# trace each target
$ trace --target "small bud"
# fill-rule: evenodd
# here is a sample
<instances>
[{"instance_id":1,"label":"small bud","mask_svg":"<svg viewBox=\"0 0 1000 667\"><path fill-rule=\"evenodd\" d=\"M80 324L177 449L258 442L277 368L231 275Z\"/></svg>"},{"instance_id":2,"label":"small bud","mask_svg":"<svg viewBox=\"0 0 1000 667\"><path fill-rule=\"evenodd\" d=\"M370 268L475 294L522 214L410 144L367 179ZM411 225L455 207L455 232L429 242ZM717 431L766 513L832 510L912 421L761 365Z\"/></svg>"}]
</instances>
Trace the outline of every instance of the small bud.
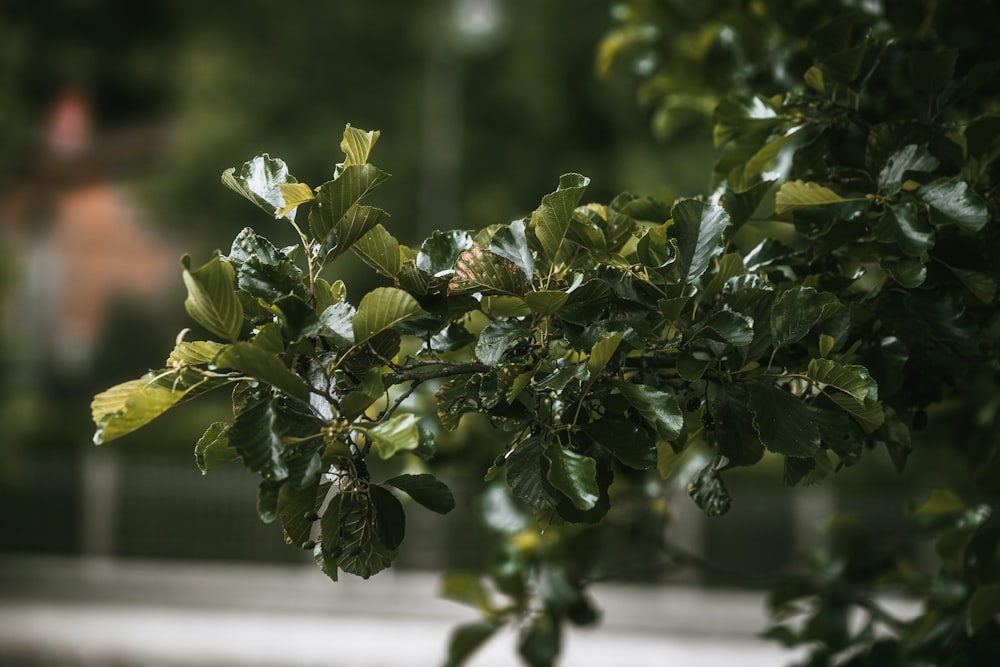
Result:
<instances>
[{"instance_id":1,"label":"small bud","mask_svg":"<svg viewBox=\"0 0 1000 667\"><path fill-rule=\"evenodd\" d=\"M306 540L300 544L302 549L307 550L312 550L316 546L316 542L312 540Z\"/></svg>"},{"instance_id":2,"label":"small bud","mask_svg":"<svg viewBox=\"0 0 1000 667\"><path fill-rule=\"evenodd\" d=\"M311 522L317 521L320 517L315 511L306 511L303 516L304 520Z\"/></svg>"}]
</instances>

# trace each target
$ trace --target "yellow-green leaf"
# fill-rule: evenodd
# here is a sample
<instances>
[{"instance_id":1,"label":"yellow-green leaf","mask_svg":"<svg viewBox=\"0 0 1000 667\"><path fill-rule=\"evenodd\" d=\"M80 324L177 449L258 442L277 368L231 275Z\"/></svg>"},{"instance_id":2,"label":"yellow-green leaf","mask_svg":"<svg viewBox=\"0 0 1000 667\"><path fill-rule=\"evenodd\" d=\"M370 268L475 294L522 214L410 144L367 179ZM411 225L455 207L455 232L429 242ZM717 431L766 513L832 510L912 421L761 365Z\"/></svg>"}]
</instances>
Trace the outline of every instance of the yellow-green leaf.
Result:
<instances>
[{"instance_id":1,"label":"yellow-green leaf","mask_svg":"<svg viewBox=\"0 0 1000 667\"><path fill-rule=\"evenodd\" d=\"M145 425L172 407L185 395L185 391L171 389L154 384L151 378L144 378L118 384L95 396L91 404L92 419L98 427L93 440L97 444L102 444L132 432Z\"/></svg>"},{"instance_id":2,"label":"yellow-green leaf","mask_svg":"<svg viewBox=\"0 0 1000 667\"><path fill-rule=\"evenodd\" d=\"M355 343L359 344L388 329L406 320L422 316L426 314L414 297L407 292L398 288L380 287L365 295L362 299L352 321Z\"/></svg>"}]
</instances>

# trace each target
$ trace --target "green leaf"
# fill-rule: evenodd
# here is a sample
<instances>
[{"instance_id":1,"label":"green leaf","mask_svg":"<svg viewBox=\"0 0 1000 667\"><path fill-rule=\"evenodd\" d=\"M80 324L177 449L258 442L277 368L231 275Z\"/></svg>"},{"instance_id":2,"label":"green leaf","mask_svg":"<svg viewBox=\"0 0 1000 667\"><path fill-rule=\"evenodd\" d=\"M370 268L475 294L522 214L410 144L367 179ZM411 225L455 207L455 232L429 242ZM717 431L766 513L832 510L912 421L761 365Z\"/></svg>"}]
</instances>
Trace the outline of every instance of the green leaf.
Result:
<instances>
[{"instance_id":1,"label":"green leaf","mask_svg":"<svg viewBox=\"0 0 1000 667\"><path fill-rule=\"evenodd\" d=\"M264 237L257 234L250 228L244 228L234 240L228 258L237 269L237 281L239 288L270 303L290 293L305 297L304 277L301 271L284 251L280 250Z\"/></svg>"},{"instance_id":2,"label":"green leaf","mask_svg":"<svg viewBox=\"0 0 1000 667\"><path fill-rule=\"evenodd\" d=\"M347 124L340 145L341 149L345 155L345 159L343 163L338 164L337 169L338 174L346 167L365 164L373 147L381 135L379 130L365 131Z\"/></svg>"},{"instance_id":3,"label":"green leaf","mask_svg":"<svg viewBox=\"0 0 1000 667\"><path fill-rule=\"evenodd\" d=\"M590 355L587 361L587 367L592 377L601 371L611 359L616 351L623 337L623 332L608 332L594 344L591 350Z\"/></svg>"},{"instance_id":4,"label":"green leaf","mask_svg":"<svg viewBox=\"0 0 1000 667\"><path fill-rule=\"evenodd\" d=\"M967 633L973 635L1000 615L1000 583L997 582L979 586L968 601L965 612L965 621Z\"/></svg>"},{"instance_id":5,"label":"green leaf","mask_svg":"<svg viewBox=\"0 0 1000 667\"><path fill-rule=\"evenodd\" d=\"M501 227L492 237L489 250L494 253L511 261L522 271L529 282L533 279L534 271L534 259L528 244L525 222L524 220L516 220L509 225Z\"/></svg>"},{"instance_id":6,"label":"green leaf","mask_svg":"<svg viewBox=\"0 0 1000 667\"><path fill-rule=\"evenodd\" d=\"M753 415L750 411L747 391L738 385L727 385L716 386L712 385L711 401L706 408L714 419L715 428L714 437L718 447L719 454L727 459L731 466L747 466L755 464L763 457L765 449L753 426Z\"/></svg>"},{"instance_id":7,"label":"green leaf","mask_svg":"<svg viewBox=\"0 0 1000 667\"><path fill-rule=\"evenodd\" d=\"M698 279L707 269L712 258L722 252L722 236L730 222L729 215L722 206L689 199L680 202L674 206L672 213L674 222L669 230L677 241L678 255L675 265L680 275L682 283L688 284Z\"/></svg>"},{"instance_id":8,"label":"green leaf","mask_svg":"<svg viewBox=\"0 0 1000 667\"><path fill-rule=\"evenodd\" d=\"M548 460L542 455L545 443L541 437L531 436L517 443L508 456L505 466L508 484L514 496L537 509L553 509L559 501L557 493L547 480Z\"/></svg>"},{"instance_id":9,"label":"green leaf","mask_svg":"<svg viewBox=\"0 0 1000 667\"><path fill-rule=\"evenodd\" d=\"M698 296L701 302L706 302L712 297L721 292L724 288L727 282L734 277L743 275L747 273L746 269L743 262L743 257L738 253L727 253L720 258L718 264L718 269L712 277L711 281L705 287Z\"/></svg>"},{"instance_id":10,"label":"green leaf","mask_svg":"<svg viewBox=\"0 0 1000 667\"><path fill-rule=\"evenodd\" d=\"M529 626L523 626L518 646L518 652L526 664L530 667L553 667L561 649L561 635L559 621L553 612L547 611L534 616Z\"/></svg>"},{"instance_id":11,"label":"green leaf","mask_svg":"<svg viewBox=\"0 0 1000 667\"><path fill-rule=\"evenodd\" d=\"M555 263L564 244L573 217L573 213L590 181L587 177L574 173L561 175L557 190L544 196L540 206L531 214L530 225L537 237L543 253L550 263Z\"/></svg>"},{"instance_id":12,"label":"green leaf","mask_svg":"<svg viewBox=\"0 0 1000 667\"><path fill-rule=\"evenodd\" d=\"M223 422L214 422L207 429L197 442L194 451L197 466L204 475L214 468L239 458L238 452L230 445L228 437L229 423Z\"/></svg>"},{"instance_id":13,"label":"green leaf","mask_svg":"<svg viewBox=\"0 0 1000 667\"><path fill-rule=\"evenodd\" d=\"M356 344L360 344L406 320L427 315L413 296L401 289L388 287L379 287L366 294L362 299L352 321L353 336Z\"/></svg>"},{"instance_id":14,"label":"green leaf","mask_svg":"<svg viewBox=\"0 0 1000 667\"><path fill-rule=\"evenodd\" d=\"M278 498L279 490L283 483L264 480L259 485L257 500L257 509L258 515L263 523L268 524L272 523L277 517Z\"/></svg>"},{"instance_id":15,"label":"green leaf","mask_svg":"<svg viewBox=\"0 0 1000 667\"><path fill-rule=\"evenodd\" d=\"M282 184L297 183L296 179L289 173L285 162L278 158L272 158L265 153L253 158L244 164L238 174L235 168L229 168L222 174L222 184L243 196L269 214L275 217L285 217L290 220L294 219L295 208L288 209L281 187Z\"/></svg>"},{"instance_id":16,"label":"green leaf","mask_svg":"<svg viewBox=\"0 0 1000 667\"><path fill-rule=\"evenodd\" d=\"M722 479L717 470L717 461L713 461L697 473L697 474L688 485L688 494L707 516L712 517L721 516L728 512L731 506L732 499Z\"/></svg>"},{"instance_id":17,"label":"green leaf","mask_svg":"<svg viewBox=\"0 0 1000 667\"><path fill-rule=\"evenodd\" d=\"M236 417L228 432L228 441L238 451L245 466L253 472L260 474L265 480L278 481L288 478L288 469L282 457L284 447L279 438L273 431L274 412L271 400L265 397L256 399L245 407Z\"/></svg>"},{"instance_id":18,"label":"green leaf","mask_svg":"<svg viewBox=\"0 0 1000 667\"><path fill-rule=\"evenodd\" d=\"M931 223L939 225L953 224L967 231L977 232L983 228L989 219L986 201L963 181L941 178L924 185L915 194L929 206Z\"/></svg>"},{"instance_id":19,"label":"green leaf","mask_svg":"<svg viewBox=\"0 0 1000 667\"><path fill-rule=\"evenodd\" d=\"M331 508L324 514L321 527L324 538L323 547L327 549L326 534L335 529L338 534L330 551L331 555L337 552L336 563L344 571L366 579L388 567L396 556L396 552L382 543L376 523L378 514L370 495L358 490L340 493L335 499L338 503L334 515L335 522L326 520Z\"/></svg>"},{"instance_id":20,"label":"green leaf","mask_svg":"<svg viewBox=\"0 0 1000 667\"><path fill-rule=\"evenodd\" d=\"M453 631L449 641L448 654L445 667L460 667L504 625L500 621L488 620L483 622L470 623L457 626Z\"/></svg>"},{"instance_id":21,"label":"green leaf","mask_svg":"<svg viewBox=\"0 0 1000 667\"><path fill-rule=\"evenodd\" d=\"M963 284L974 296L985 304L989 304L993 303L997 295L997 283L985 273L946 266Z\"/></svg>"},{"instance_id":22,"label":"green leaf","mask_svg":"<svg viewBox=\"0 0 1000 667\"><path fill-rule=\"evenodd\" d=\"M649 229L639 240L636 246L636 254L638 258L644 265L654 268L662 268L671 264L677 259L678 249L674 241L670 239L668 233L671 223L666 223Z\"/></svg>"},{"instance_id":23,"label":"green leaf","mask_svg":"<svg viewBox=\"0 0 1000 667\"><path fill-rule=\"evenodd\" d=\"M522 272L513 262L492 252L483 250L476 245L459 256L454 265L455 272L448 289L455 292L481 292L485 294L503 294L521 297L527 289L527 282Z\"/></svg>"},{"instance_id":24,"label":"green leaf","mask_svg":"<svg viewBox=\"0 0 1000 667\"><path fill-rule=\"evenodd\" d=\"M92 417L97 429L94 436L94 444L102 444L137 430L165 412L183 398L186 392L157 385L153 378L144 378L118 384L96 395L91 404Z\"/></svg>"},{"instance_id":25,"label":"green leaf","mask_svg":"<svg viewBox=\"0 0 1000 667\"><path fill-rule=\"evenodd\" d=\"M924 172L930 172L937 168L941 162L924 146L915 144L907 144L893 153L886 161L879 174L878 181L880 192L887 194L895 194L899 191L906 173L911 171Z\"/></svg>"},{"instance_id":26,"label":"green leaf","mask_svg":"<svg viewBox=\"0 0 1000 667\"><path fill-rule=\"evenodd\" d=\"M408 451L416 449L420 443L420 435L418 427L418 419L414 414L408 413L394 416L386 421L372 426L353 425L352 429L363 433L373 446L380 457L385 460L390 458L401 451Z\"/></svg>"},{"instance_id":27,"label":"green leaf","mask_svg":"<svg viewBox=\"0 0 1000 667\"><path fill-rule=\"evenodd\" d=\"M560 360L553 371L536 382L533 382L533 386L539 390L549 390L560 391L566 387L569 383L575 380L580 381L585 381L590 379L590 374L587 368L586 362L574 363L565 363Z\"/></svg>"},{"instance_id":28,"label":"green leaf","mask_svg":"<svg viewBox=\"0 0 1000 667\"><path fill-rule=\"evenodd\" d=\"M352 249L364 262L380 273L389 277L395 277L402 270L402 260L400 252L400 245L397 239L393 236L380 224L376 225L352 245Z\"/></svg>"},{"instance_id":29,"label":"green leaf","mask_svg":"<svg viewBox=\"0 0 1000 667\"><path fill-rule=\"evenodd\" d=\"M775 211L778 215L800 208L836 204L852 200L842 197L830 189L816 183L797 180L785 183L778 190L775 201Z\"/></svg>"},{"instance_id":30,"label":"green leaf","mask_svg":"<svg viewBox=\"0 0 1000 667\"><path fill-rule=\"evenodd\" d=\"M600 497L600 490L597 482L596 463L594 459L563 447L557 441L551 441L544 449L543 455L549 463L547 479L552 486L564 494L577 509L586 510L595 507Z\"/></svg>"},{"instance_id":31,"label":"green leaf","mask_svg":"<svg viewBox=\"0 0 1000 667\"><path fill-rule=\"evenodd\" d=\"M309 213L309 225L315 239L321 243L334 231L339 239L337 247L329 256L330 260L346 251L352 244L376 225L384 221L389 216L382 210L360 205L361 201L370 194L390 176L369 163L347 165L334 179L323 184L317 188L315 201Z\"/></svg>"},{"instance_id":32,"label":"green leaf","mask_svg":"<svg viewBox=\"0 0 1000 667\"><path fill-rule=\"evenodd\" d=\"M539 313L545 315L549 315L553 314L561 308L569 299L569 293L559 290L541 290L528 292L522 297L533 312Z\"/></svg>"},{"instance_id":33,"label":"green leaf","mask_svg":"<svg viewBox=\"0 0 1000 667\"><path fill-rule=\"evenodd\" d=\"M713 313L708 317L697 324L693 329L693 335L703 335L735 346L747 345L754 340L753 318L733 311L724 310Z\"/></svg>"},{"instance_id":34,"label":"green leaf","mask_svg":"<svg viewBox=\"0 0 1000 667\"><path fill-rule=\"evenodd\" d=\"M780 294L775 300L771 308L770 325L772 344L776 347L782 347L798 341L805 337L812 327L841 308L836 296L828 292L819 292L811 287L795 287Z\"/></svg>"},{"instance_id":35,"label":"green leaf","mask_svg":"<svg viewBox=\"0 0 1000 667\"><path fill-rule=\"evenodd\" d=\"M175 347L166 360L166 367L175 368L179 366L195 366L209 363L224 345L215 341L185 341L181 340L176 343Z\"/></svg>"},{"instance_id":36,"label":"green leaf","mask_svg":"<svg viewBox=\"0 0 1000 667\"><path fill-rule=\"evenodd\" d=\"M473 245L473 239L467 232L460 230L453 230L445 232L436 231L422 243L420 250L416 258L416 267L433 276L443 276L451 274L454 268L455 262L462 253L470 249Z\"/></svg>"},{"instance_id":37,"label":"green leaf","mask_svg":"<svg viewBox=\"0 0 1000 667\"><path fill-rule=\"evenodd\" d=\"M807 373L811 379L823 385L833 387L848 394L866 405L870 405L878 401L878 386L865 367L858 365L844 365L828 359L812 359L809 363Z\"/></svg>"},{"instance_id":38,"label":"green leaf","mask_svg":"<svg viewBox=\"0 0 1000 667\"><path fill-rule=\"evenodd\" d=\"M913 201L904 201L890 205L883 216L879 220L876 229L882 239L895 241L903 252L912 257L918 257L929 251L935 244L935 230L920 216L918 206Z\"/></svg>"},{"instance_id":39,"label":"green leaf","mask_svg":"<svg viewBox=\"0 0 1000 667\"><path fill-rule=\"evenodd\" d=\"M933 488L927 499L920 505L911 511L911 515L918 517L931 517L955 515L966 510L967 506L956 493L949 489L943 488Z\"/></svg>"},{"instance_id":40,"label":"green leaf","mask_svg":"<svg viewBox=\"0 0 1000 667\"><path fill-rule=\"evenodd\" d=\"M243 324L243 309L235 293L235 271L232 265L217 255L211 260L194 271L190 270L190 258L186 254L181 261L183 269L183 278L188 294L185 304L186 311L193 319L212 333L227 340L234 341L238 338Z\"/></svg>"},{"instance_id":41,"label":"green leaf","mask_svg":"<svg viewBox=\"0 0 1000 667\"><path fill-rule=\"evenodd\" d=\"M381 486L377 485L370 485L369 489L372 506L376 512L374 521L379 540L385 547L391 550L397 549L405 537L405 514L402 506L398 499L390 492Z\"/></svg>"},{"instance_id":42,"label":"green leaf","mask_svg":"<svg viewBox=\"0 0 1000 667\"><path fill-rule=\"evenodd\" d=\"M656 430L661 440L674 441L678 438L683 427L683 414L673 394L661 391L645 385L639 385L628 382L620 381L613 384L628 401Z\"/></svg>"},{"instance_id":43,"label":"green leaf","mask_svg":"<svg viewBox=\"0 0 1000 667\"><path fill-rule=\"evenodd\" d=\"M531 331L527 324L514 319L499 319L492 322L481 331L475 349L476 357L483 363L492 365L498 363L506 352L520 341L531 337Z\"/></svg>"},{"instance_id":44,"label":"green leaf","mask_svg":"<svg viewBox=\"0 0 1000 667\"><path fill-rule=\"evenodd\" d=\"M448 486L432 475L426 474L402 474L389 479L384 483L395 487L408 494L414 501L428 509L440 514L447 514L456 507L454 497Z\"/></svg>"},{"instance_id":45,"label":"green leaf","mask_svg":"<svg viewBox=\"0 0 1000 667\"><path fill-rule=\"evenodd\" d=\"M319 517L318 512L324 501L331 483L327 482L322 484L317 480L313 483L301 488L294 484L287 482L281 485L278 496L278 515L281 520L285 542L290 545L305 547L312 533L313 527Z\"/></svg>"},{"instance_id":46,"label":"green leaf","mask_svg":"<svg viewBox=\"0 0 1000 667\"><path fill-rule=\"evenodd\" d=\"M310 186L304 183L280 183L278 187L284 204L276 210L274 214L276 218L280 217L284 217L290 220L294 220L296 208L304 203L310 202L316 198Z\"/></svg>"},{"instance_id":47,"label":"green leaf","mask_svg":"<svg viewBox=\"0 0 1000 667\"><path fill-rule=\"evenodd\" d=\"M272 353L258 348L251 343L243 341L223 347L212 362L213 367L219 369L231 369L267 383L293 397L308 402L309 392L302 378L290 371L279 357Z\"/></svg>"},{"instance_id":48,"label":"green leaf","mask_svg":"<svg viewBox=\"0 0 1000 667\"><path fill-rule=\"evenodd\" d=\"M880 263L881 267L893 280L904 288L911 289L918 287L923 284L927 276L927 268L925 264L918 259L912 259L908 258L898 259L883 258Z\"/></svg>"},{"instance_id":49,"label":"green leaf","mask_svg":"<svg viewBox=\"0 0 1000 667\"><path fill-rule=\"evenodd\" d=\"M756 382L749 386L749 407L753 415L753 424L761 441L767 449L773 452L799 458L811 458L821 445L820 432L807 405L800 398L769 385Z\"/></svg>"},{"instance_id":50,"label":"green leaf","mask_svg":"<svg viewBox=\"0 0 1000 667\"><path fill-rule=\"evenodd\" d=\"M936 51L911 51L907 54L911 81L913 87L916 92L932 95L942 90L952 79L959 53L958 49L945 49Z\"/></svg>"},{"instance_id":51,"label":"green leaf","mask_svg":"<svg viewBox=\"0 0 1000 667\"><path fill-rule=\"evenodd\" d=\"M846 394L828 394L831 401L850 414L867 433L871 433L878 429L885 421L885 415L881 404L875 403L867 405Z\"/></svg>"},{"instance_id":52,"label":"green leaf","mask_svg":"<svg viewBox=\"0 0 1000 667\"><path fill-rule=\"evenodd\" d=\"M353 305L345 301L333 304L322 311L319 317L320 322L325 329L326 335L332 337L337 344L343 347L349 347L355 344L354 331L354 318L357 312Z\"/></svg>"},{"instance_id":53,"label":"green leaf","mask_svg":"<svg viewBox=\"0 0 1000 667\"><path fill-rule=\"evenodd\" d=\"M635 469L642 470L649 469L657 464L657 451L656 444L652 439L647 431L630 422L614 418L609 416L599 421L586 425L583 430L586 434L624 464Z\"/></svg>"}]
</instances>

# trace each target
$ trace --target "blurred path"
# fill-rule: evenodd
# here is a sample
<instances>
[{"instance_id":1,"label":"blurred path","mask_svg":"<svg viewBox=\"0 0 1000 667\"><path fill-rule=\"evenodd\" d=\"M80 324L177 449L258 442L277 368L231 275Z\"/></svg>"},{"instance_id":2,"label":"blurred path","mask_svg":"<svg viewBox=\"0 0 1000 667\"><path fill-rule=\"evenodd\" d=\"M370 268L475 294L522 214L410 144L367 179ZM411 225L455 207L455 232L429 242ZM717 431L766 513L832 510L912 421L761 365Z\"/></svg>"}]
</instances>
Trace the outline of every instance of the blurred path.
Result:
<instances>
[{"instance_id":1,"label":"blurred path","mask_svg":"<svg viewBox=\"0 0 1000 667\"><path fill-rule=\"evenodd\" d=\"M289 566L0 556L0 665L96 665L168 667L195 665L202 667L244 666L337 667L432 667L443 663L448 635L456 624L476 620L475 611L437 597L438 574L387 571L366 582L346 575L335 585L310 564ZM637 667L677 664L705 666L739 664L743 667L775 667L789 663L795 656L755 636L767 625L761 593L708 591L691 588L607 585L594 587L594 596L605 616L598 628L569 631L560 664L566 667L621 664ZM509 667L514 664L514 636L508 632L497 636L468 663L470 667Z\"/></svg>"}]
</instances>

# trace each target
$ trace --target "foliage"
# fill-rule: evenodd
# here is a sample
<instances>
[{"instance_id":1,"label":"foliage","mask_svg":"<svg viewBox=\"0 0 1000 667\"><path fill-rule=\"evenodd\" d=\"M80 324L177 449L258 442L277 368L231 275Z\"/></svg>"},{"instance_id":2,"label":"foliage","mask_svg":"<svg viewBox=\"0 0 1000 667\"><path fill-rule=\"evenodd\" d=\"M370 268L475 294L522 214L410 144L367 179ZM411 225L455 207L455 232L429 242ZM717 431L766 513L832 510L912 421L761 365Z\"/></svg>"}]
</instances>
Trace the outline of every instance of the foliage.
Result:
<instances>
[{"instance_id":1,"label":"foliage","mask_svg":"<svg viewBox=\"0 0 1000 667\"><path fill-rule=\"evenodd\" d=\"M416 248L402 244L385 226L388 214L365 201L389 176L367 160L380 134L347 127L333 178L314 189L294 179L284 161L262 154L222 175L224 184L294 231L300 243L283 249L249 227L201 267L183 260L187 312L210 335L194 341L183 332L163 368L99 394L92 405L99 444L135 430L174 406L224 386L233 393L233 421L210 425L195 450L202 471L236 459L262 478L257 506L265 522L280 518L287 542L311 549L325 574L371 576L391 564L405 536L405 513L397 491L442 514L455 505L451 493L433 473L434 432L454 431L469 413L493 423L502 443L486 476L482 517L501 539L490 575L454 574L446 579L445 594L481 608L485 620L455 631L447 664L459 664L505 623L519 628L519 652L528 665L550 665L559 651L562 625L597 620L585 586L606 572L600 542L624 515L653 523L650 483L684 482L692 499L710 516L726 513L733 501L724 482L730 470L779 459L788 485L812 484L884 447L901 470L931 406L950 396L964 397L986 420L984 432L960 444L955 454L976 470L977 487L936 493L912 511L915 538L933 536L942 562L939 573L922 573L906 559L912 540L889 550L846 519L835 524L830 549L813 557L811 572L774 589L774 610L784 613L793 602L807 621L773 628L774 638L814 648L808 664L979 664L1000 642L996 505L997 394L981 387L997 369L997 203L996 63L962 61L928 26L920 36L892 14L788 12L777 2L757 2L745 22L729 25L726 12L704 30L702 55L748 40L766 22L769 59L697 61L698 90L718 95L712 116L719 153L710 196L667 203L626 193L604 203L587 203L588 177L566 173L529 216L480 229L436 231ZM325 267L351 250L385 282L354 301L344 283L323 278ZM890 584L922 597L925 605L913 620L890 617L873 596ZM648 41L658 34L646 9L681 14L680 3L632 3L626 16ZM859 630L848 620L858 608L872 621ZM612 60L622 54L605 41L601 57ZM419 399L433 390L434 409Z\"/></svg>"}]
</instances>

